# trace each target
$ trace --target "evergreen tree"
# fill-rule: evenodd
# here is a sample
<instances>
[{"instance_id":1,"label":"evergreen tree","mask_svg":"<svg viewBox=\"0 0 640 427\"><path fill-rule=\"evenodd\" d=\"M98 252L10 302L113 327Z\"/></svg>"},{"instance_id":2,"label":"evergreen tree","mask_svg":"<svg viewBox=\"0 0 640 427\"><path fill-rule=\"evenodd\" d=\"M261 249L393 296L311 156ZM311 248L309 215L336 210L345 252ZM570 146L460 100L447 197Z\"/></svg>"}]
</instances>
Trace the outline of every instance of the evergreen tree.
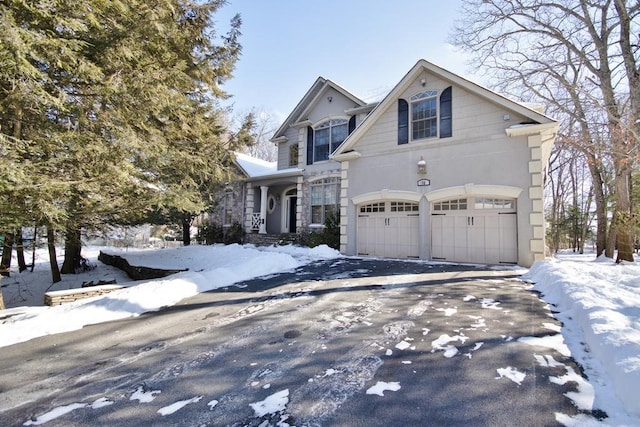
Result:
<instances>
[{"instance_id":1,"label":"evergreen tree","mask_svg":"<svg viewBox=\"0 0 640 427\"><path fill-rule=\"evenodd\" d=\"M0 143L2 175L0 181L1 230L33 223L46 225L49 230L65 230L65 258L61 272L73 273L80 267L80 231L112 224L135 224L146 218L153 209L199 212L205 205L203 186L224 176L224 161L227 149L224 126L217 100L226 96L219 86L229 77L239 54L240 18L234 17L228 35L217 37L213 23L214 14L223 1L201 2L182 0L135 0L74 2L65 0L24 2L15 0L0 3L0 23L4 31L0 36Z\"/></svg>"}]
</instances>

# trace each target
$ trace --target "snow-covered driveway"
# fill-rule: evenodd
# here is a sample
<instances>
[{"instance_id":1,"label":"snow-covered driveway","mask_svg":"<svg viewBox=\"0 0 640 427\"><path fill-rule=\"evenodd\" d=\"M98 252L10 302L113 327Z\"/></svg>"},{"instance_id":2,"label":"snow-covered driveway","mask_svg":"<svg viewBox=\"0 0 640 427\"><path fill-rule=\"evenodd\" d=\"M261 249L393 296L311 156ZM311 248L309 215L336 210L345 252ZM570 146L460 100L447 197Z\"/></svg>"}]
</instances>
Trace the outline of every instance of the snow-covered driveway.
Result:
<instances>
[{"instance_id":1,"label":"snow-covered driveway","mask_svg":"<svg viewBox=\"0 0 640 427\"><path fill-rule=\"evenodd\" d=\"M197 295L167 309L132 319L90 326L64 335L52 335L4 348L0 364L0 426L44 424L48 426L114 425L159 426L276 426L553 425L564 416L573 416L593 400L590 384L582 380L558 332L559 326L543 303L512 270L495 270L458 266L392 261L341 258L316 262L291 272L253 280L229 288Z\"/></svg>"}]
</instances>

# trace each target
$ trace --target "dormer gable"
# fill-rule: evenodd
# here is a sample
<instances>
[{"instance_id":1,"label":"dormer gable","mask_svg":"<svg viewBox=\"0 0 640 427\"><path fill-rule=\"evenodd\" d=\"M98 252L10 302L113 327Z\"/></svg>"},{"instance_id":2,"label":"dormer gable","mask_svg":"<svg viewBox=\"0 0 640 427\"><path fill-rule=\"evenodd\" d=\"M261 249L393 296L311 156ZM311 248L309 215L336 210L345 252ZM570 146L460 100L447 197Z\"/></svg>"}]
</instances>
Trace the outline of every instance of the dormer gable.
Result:
<instances>
[{"instance_id":1,"label":"dormer gable","mask_svg":"<svg viewBox=\"0 0 640 427\"><path fill-rule=\"evenodd\" d=\"M505 113L500 115L500 120L508 121L510 116L517 117L524 123L539 124L548 124L556 122L539 111L509 99L493 91L448 71L424 60L420 60L412 68L332 155L333 160L352 158L363 135L385 116L384 120L396 122L397 137L393 145L400 145L452 137L456 118L453 113L456 93L464 93L477 97L480 101L489 103Z\"/></svg>"}]
</instances>

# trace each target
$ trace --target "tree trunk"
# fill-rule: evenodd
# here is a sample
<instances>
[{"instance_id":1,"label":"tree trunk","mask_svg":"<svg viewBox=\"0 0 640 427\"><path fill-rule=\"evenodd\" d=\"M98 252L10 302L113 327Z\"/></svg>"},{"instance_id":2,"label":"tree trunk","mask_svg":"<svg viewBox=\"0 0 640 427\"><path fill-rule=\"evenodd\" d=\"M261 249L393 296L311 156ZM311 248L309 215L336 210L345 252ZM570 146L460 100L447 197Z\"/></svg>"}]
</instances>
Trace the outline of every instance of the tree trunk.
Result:
<instances>
[{"instance_id":1,"label":"tree trunk","mask_svg":"<svg viewBox=\"0 0 640 427\"><path fill-rule=\"evenodd\" d=\"M634 252L630 214L630 201L629 184L631 177L631 168L627 166L629 163L623 160L618 168L619 172L616 177L615 187L616 191L616 211L619 213L618 218L625 218L625 220L618 222L618 226L616 231L617 237L617 254L616 263L623 261L634 262L633 252Z\"/></svg>"},{"instance_id":2,"label":"tree trunk","mask_svg":"<svg viewBox=\"0 0 640 427\"><path fill-rule=\"evenodd\" d=\"M589 211L591 206L592 206L594 189L592 184L590 188L588 194L587 201L584 205L583 211L581 215L581 242L579 254L584 254L585 243L587 239L591 225L591 216Z\"/></svg>"},{"instance_id":3,"label":"tree trunk","mask_svg":"<svg viewBox=\"0 0 640 427\"><path fill-rule=\"evenodd\" d=\"M27 269L25 260L24 251L24 245L22 233L22 227L18 227L16 234L16 251L18 264L19 268L19 273Z\"/></svg>"},{"instance_id":4,"label":"tree trunk","mask_svg":"<svg viewBox=\"0 0 640 427\"><path fill-rule=\"evenodd\" d=\"M32 246L32 261L30 271L33 272L35 267L36 253L37 232L37 225L34 225L34 232Z\"/></svg>"},{"instance_id":5,"label":"tree trunk","mask_svg":"<svg viewBox=\"0 0 640 427\"><path fill-rule=\"evenodd\" d=\"M2 292L1 282L2 278L2 276L0 276L0 310L4 310L5 308Z\"/></svg>"},{"instance_id":6,"label":"tree trunk","mask_svg":"<svg viewBox=\"0 0 640 427\"><path fill-rule=\"evenodd\" d=\"M7 233L3 236L5 237L4 242L3 251L0 263L0 273L2 276L9 277L10 275L10 269L12 253L13 246L14 240L14 233Z\"/></svg>"},{"instance_id":7,"label":"tree trunk","mask_svg":"<svg viewBox=\"0 0 640 427\"><path fill-rule=\"evenodd\" d=\"M65 233L65 256L61 271L62 274L75 274L80 271L82 258L81 255L81 230L71 226Z\"/></svg>"},{"instance_id":8,"label":"tree trunk","mask_svg":"<svg viewBox=\"0 0 640 427\"><path fill-rule=\"evenodd\" d=\"M61 281L61 276L59 268L57 262L57 257L55 245L55 236L54 231L51 227L47 227L47 242L49 257L51 271L52 277L52 282L56 283Z\"/></svg>"},{"instance_id":9,"label":"tree trunk","mask_svg":"<svg viewBox=\"0 0 640 427\"><path fill-rule=\"evenodd\" d=\"M587 163L591 174L594 193L594 199L596 211L596 257L601 255L604 251L605 256L612 258L613 256L613 246L610 252L606 251L608 241L607 236L607 227L608 223L607 214L607 204L604 189L604 181L600 172L601 170L596 158L592 154L588 155Z\"/></svg>"},{"instance_id":10,"label":"tree trunk","mask_svg":"<svg viewBox=\"0 0 640 427\"><path fill-rule=\"evenodd\" d=\"M615 210L614 210L611 221L608 234L604 253L607 258L613 258L615 254L617 231L618 226L617 223L617 214Z\"/></svg>"},{"instance_id":11,"label":"tree trunk","mask_svg":"<svg viewBox=\"0 0 640 427\"><path fill-rule=\"evenodd\" d=\"M191 221L188 216L184 216L182 219L182 223L183 245L185 246L189 246L190 244L190 231Z\"/></svg>"}]
</instances>

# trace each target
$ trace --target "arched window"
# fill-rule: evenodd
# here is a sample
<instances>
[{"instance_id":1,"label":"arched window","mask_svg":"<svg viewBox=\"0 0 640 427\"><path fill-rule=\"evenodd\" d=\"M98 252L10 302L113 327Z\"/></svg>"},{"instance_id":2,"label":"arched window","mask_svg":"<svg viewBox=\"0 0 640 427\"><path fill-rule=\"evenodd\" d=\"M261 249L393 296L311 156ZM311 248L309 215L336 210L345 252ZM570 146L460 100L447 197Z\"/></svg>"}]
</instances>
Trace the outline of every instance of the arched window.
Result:
<instances>
[{"instance_id":1,"label":"arched window","mask_svg":"<svg viewBox=\"0 0 640 427\"><path fill-rule=\"evenodd\" d=\"M437 91L426 91L418 94L411 97L411 118L412 140L437 137Z\"/></svg>"},{"instance_id":2,"label":"arched window","mask_svg":"<svg viewBox=\"0 0 640 427\"><path fill-rule=\"evenodd\" d=\"M328 160L329 154L335 151L348 135L348 121L343 119L332 119L324 122L314 128L313 147L313 162Z\"/></svg>"},{"instance_id":3,"label":"arched window","mask_svg":"<svg viewBox=\"0 0 640 427\"><path fill-rule=\"evenodd\" d=\"M405 144L409 142L409 135L411 135L411 140L416 140L430 138L446 138L452 136L452 87L447 87L439 95L437 91L425 91L417 94L411 97L408 102L403 99L398 99L398 144Z\"/></svg>"}]
</instances>

